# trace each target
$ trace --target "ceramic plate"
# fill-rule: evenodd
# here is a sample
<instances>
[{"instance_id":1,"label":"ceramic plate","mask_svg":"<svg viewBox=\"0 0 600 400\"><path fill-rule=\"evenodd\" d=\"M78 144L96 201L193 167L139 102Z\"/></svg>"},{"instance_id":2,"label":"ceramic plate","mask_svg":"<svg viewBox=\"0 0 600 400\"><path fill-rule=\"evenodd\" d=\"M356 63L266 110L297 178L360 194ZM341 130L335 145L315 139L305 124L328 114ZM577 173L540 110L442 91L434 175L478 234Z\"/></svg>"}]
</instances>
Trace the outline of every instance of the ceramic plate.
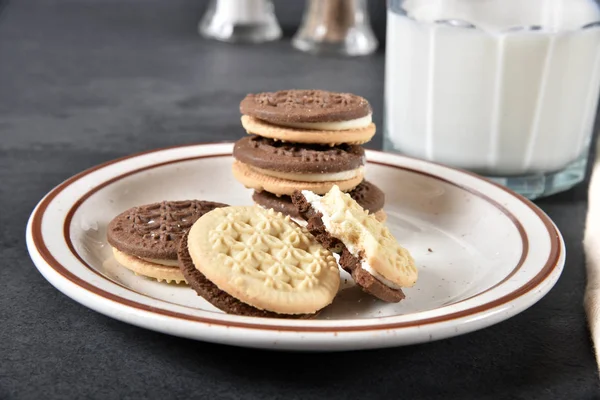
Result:
<instances>
[{"instance_id":1,"label":"ceramic plate","mask_svg":"<svg viewBox=\"0 0 600 400\"><path fill-rule=\"evenodd\" d=\"M257 348L327 351L390 347L437 340L487 327L513 316L531 306L546 294L558 280L564 264L565 252L562 237L551 220L532 203L502 187L471 174L439 165L387 153L368 150L366 176L386 193L387 224L401 244L413 254L420 272L417 285L405 290L406 300L396 304L385 304L365 294L342 272L343 284L333 304L313 320L286 320L236 316L223 313L198 296L188 287L161 283L135 275L114 261L105 237L107 223L120 212L132 206L165 200L202 199L237 205L252 205L251 192L231 177L232 143L216 143L155 150L111 161L85 171L67 180L48 193L34 209L27 226L27 244L32 259L43 276L61 292L87 307L124 322L169 334L205 341Z\"/></svg>"}]
</instances>

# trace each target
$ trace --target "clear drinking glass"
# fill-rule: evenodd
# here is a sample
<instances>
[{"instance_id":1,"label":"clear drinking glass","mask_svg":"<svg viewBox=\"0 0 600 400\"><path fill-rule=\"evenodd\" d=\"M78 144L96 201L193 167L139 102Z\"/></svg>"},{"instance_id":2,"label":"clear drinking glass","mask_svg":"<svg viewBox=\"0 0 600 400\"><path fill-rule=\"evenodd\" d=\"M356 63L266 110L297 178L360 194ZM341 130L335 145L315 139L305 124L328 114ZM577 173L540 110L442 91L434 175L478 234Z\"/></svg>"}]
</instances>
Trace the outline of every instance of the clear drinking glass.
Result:
<instances>
[{"instance_id":1,"label":"clear drinking glass","mask_svg":"<svg viewBox=\"0 0 600 400\"><path fill-rule=\"evenodd\" d=\"M198 25L198 32L205 37L226 42L243 43L258 43L277 40L283 35L274 11L274 6L272 0L211 0L206 11Z\"/></svg>"},{"instance_id":2,"label":"clear drinking glass","mask_svg":"<svg viewBox=\"0 0 600 400\"><path fill-rule=\"evenodd\" d=\"M584 179L600 91L600 5L594 0L388 0L385 85L384 149L473 171L497 181L532 199L567 190Z\"/></svg>"}]
</instances>

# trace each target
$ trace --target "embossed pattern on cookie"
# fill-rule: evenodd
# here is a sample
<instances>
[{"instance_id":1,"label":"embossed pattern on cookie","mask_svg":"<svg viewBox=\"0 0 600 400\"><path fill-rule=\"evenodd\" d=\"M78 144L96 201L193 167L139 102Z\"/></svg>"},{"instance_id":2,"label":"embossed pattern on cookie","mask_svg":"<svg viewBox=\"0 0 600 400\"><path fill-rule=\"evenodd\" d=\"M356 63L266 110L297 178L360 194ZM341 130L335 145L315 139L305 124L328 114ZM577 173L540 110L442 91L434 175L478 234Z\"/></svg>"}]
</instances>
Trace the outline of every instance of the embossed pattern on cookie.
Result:
<instances>
[{"instance_id":1,"label":"embossed pattern on cookie","mask_svg":"<svg viewBox=\"0 0 600 400\"><path fill-rule=\"evenodd\" d=\"M308 314L317 312L331 303L339 288L340 280L338 265L331 252L318 243L307 230L294 223L288 216L255 206L237 206L216 209L199 219L190 230L187 242L188 251L197 269L221 290L241 301L258 309L284 314Z\"/></svg>"},{"instance_id":2,"label":"embossed pattern on cookie","mask_svg":"<svg viewBox=\"0 0 600 400\"><path fill-rule=\"evenodd\" d=\"M371 114L372 110L368 101L362 97L349 93L342 93L319 90L283 90L275 92L266 92L247 95L240 104L241 113L274 123L300 122L298 123L333 122L357 119Z\"/></svg>"},{"instance_id":3,"label":"embossed pattern on cookie","mask_svg":"<svg viewBox=\"0 0 600 400\"><path fill-rule=\"evenodd\" d=\"M176 201L165 201L136 206L126 210L112 219L107 228L107 240L113 249L113 255L120 264L137 274L161 281L181 283L186 281L178 267L177 260L177 250L182 237L198 218L214 208L228 206L222 203L194 200L178 200Z\"/></svg>"},{"instance_id":4,"label":"embossed pattern on cookie","mask_svg":"<svg viewBox=\"0 0 600 400\"><path fill-rule=\"evenodd\" d=\"M159 259L166 259L177 260L177 247L184 232L188 230L199 217L217 207L223 207L227 204L215 202L194 200L179 200L175 201L165 201L132 207L118 215L108 224L107 237L109 244L123 252L139 257Z\"/></svg>"}]
</instances>

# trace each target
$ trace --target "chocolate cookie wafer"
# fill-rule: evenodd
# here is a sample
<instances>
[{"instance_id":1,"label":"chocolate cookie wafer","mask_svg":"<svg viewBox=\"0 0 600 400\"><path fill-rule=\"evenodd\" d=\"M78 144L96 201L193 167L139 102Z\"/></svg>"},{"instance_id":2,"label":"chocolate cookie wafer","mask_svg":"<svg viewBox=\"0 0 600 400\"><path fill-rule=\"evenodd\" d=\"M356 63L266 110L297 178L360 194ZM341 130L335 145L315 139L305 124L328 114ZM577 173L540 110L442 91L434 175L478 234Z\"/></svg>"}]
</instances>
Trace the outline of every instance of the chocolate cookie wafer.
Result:
<instances>
[{"instance_id":1,"label":"chocolate cookie wafer","mask_svg":"<svg viewBox=\"0 0 600 400\"><path fill-rule=\"evenodd\" d=\"M333 145L344 143L353 144L362 144L368 142L374 135L376 131L375 125L372 121L372 110L370 104L365 98L349 93L342 93L319 90L283 90L283 91L249 94L240 102L241 122L247 133L254 134L283 141L299 143L315 143Z\"/></svg>"},{"instance_id":2,"label":"chocolate cookie wafer","mask_svg":"<svg viewBox=\"0 0 600 400\"><path fill-rule=\"evenodd\" d=\"M417 282L418 272L413 259L408 250L400 246L387 227L366 211L347 194L335 187L323 197L308 191L295 192L291 198L301 216L308 222L306 227L323 246L340 255L339 263L342 268L350 273L356 284L362 287L364 291L386 302L398 302L405 298L402 287L411 287Z\"/></svg>"},{"instance_id":3,"label":"chocolate cookie wafer","mask_svg":"<svg viewBox=\"0 0 600 400\"><path fill-rule=\"evenodd\" d=\"M185 282L184 277L178 267L177 252L181 238L199 217L216 208L228 206L226 204L208 201L190 200L164 201L133 207L124 211L112 219L107 228L107 239L112 248L114 257L120 264L138 274L161 281L178 283Z\"/></svg>"}]
</instances>

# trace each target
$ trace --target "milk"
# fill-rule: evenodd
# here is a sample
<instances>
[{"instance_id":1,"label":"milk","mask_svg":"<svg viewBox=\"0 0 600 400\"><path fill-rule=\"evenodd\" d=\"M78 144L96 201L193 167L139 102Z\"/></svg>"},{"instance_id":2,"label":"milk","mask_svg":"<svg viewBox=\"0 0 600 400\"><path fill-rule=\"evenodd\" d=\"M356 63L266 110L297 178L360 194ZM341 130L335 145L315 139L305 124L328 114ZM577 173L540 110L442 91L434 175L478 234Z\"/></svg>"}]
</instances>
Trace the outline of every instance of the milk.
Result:
<instances>
[{"instance_id":1,"label":"milk","mask_svg":"<svg viewBox=\"0 0 600 400\"><path fill-rule=\"evenodd\" d=\"M388 7L385 89L386 112L385 117L386 145L405 154L472 170L492 176L513 176L558 171L583 155L588 149L594 123L600 84L600 26L581 27L600 20L600 9L592 0L469 0L410 0L402 3L402 14ZM456 20L451 24L433 22L438 20Z\"/></svg>"}]
</instances>

